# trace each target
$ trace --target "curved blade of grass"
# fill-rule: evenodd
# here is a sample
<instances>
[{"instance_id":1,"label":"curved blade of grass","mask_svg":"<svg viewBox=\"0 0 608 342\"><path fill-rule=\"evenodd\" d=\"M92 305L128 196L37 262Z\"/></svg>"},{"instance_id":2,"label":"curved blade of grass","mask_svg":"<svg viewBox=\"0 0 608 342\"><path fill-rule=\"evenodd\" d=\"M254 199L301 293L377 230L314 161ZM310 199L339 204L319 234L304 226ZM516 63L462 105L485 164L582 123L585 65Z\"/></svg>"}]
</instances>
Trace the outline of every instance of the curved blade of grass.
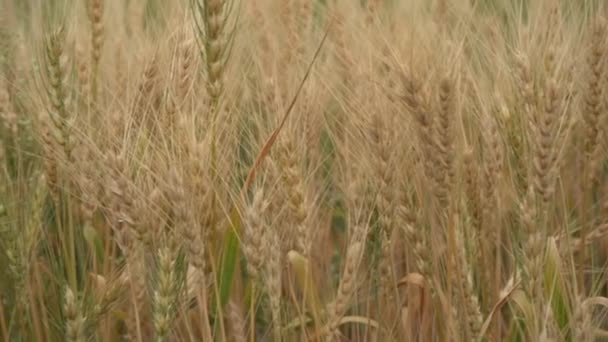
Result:
<instances>
[{"instance_id":1,"label":"curved blade of grass","mask_svg":"<svg viewBox=\"0 0 608 342\"><path fill-rule=\"evenodd\" d=\"M346 316L341 318L338 324L338 326L349 323L353 323L357 324L366 325L376 329L380 329L380 326L378 322L370 318L365 317L361 316ZM326 328L321 330L314 335L312 339L314 341L321 340L328 335L329 331L326 326ZM333 339L328 339L331 340Z\"/></svg>"},{"instance_id":2,"label":"curved blade of grass","mask_svg":"<svg viewBox=\"0 0 608 342\"><path fill-rule=\"evenodd\" d=\"M221 264L218 278L220 303L222 307L226 305L230 296L236 263L238 259L239 247L237 232L241 229L241 218L236 206L233 206L230 215L230 227L224 240L223 254L221 260ZM294 107L296 102L303 87L310 75L315 62L317 59L330 30L328 29L318 47L296 92L279 125L267 140L258 154L252 167L240 192L239 197L243 199L249 187L255 178L256 172L265 158L270 152L270 150L277 138ZM217 305L212 312L216 313Z\"/></svg>"},{"instance_id":3,"label":"curved blade of grass","mask_svg":"<svg viewBox=\"0 0 608 342\"><path fill-rule=\"evenodd\" d=\"M339 325L341 325L349 323L353 323L365 325L378 329L380 328L379 323L373 319L361 316L345 316L340 320Z\"/></svg>"},{"instance_id":4,"label":"curved blade of grass","mask_svg":"<svg viewBox=\"0 0 608 342\"><path fill-rule=\"evenodd\" d=\"M494 306L488 315L488 316L483 324L479 334L479 341L483 340L486 333L489 328L493 318L495 314L508 300L512 296L514 292L518 287L520 282L519 281L507 286L502 292L499 300ZM522 307L524 306L520 305Z\"/></svg>"},{"instance_id":5,"label":"curved blade of grass","mask_svg":"<svg viewBox=\"0 0 608 342\"><path fill-rule=\"evenodd\" d=\"M378 322L370 318L359 316L345 316L339 321L339 325L350 323L354 323L371 326L376 329L381 328ZM305 324L312 322L312 318L308 317L302 319L298 317L286 325L283 329L283 331L287 332L294 329L298 328Z\"/></svg>"},{"instance_id":6,"label":"curved blade of grass","mask_svg":"<svg viewBox=\"0 0 608 342\"><path fill-rule=\"evenodd\" d=\"M281 120L277 127L266 141L256 158L253 166L249 172L240 194L242 198L253 181L255 177L257 170L267 155L269 154L272 147L292 111L304 85L311 73L313 65L317 59L329 33L329 28L325 33L302 80L299 85L297 90Z\"/></svg>"}]
</instances>

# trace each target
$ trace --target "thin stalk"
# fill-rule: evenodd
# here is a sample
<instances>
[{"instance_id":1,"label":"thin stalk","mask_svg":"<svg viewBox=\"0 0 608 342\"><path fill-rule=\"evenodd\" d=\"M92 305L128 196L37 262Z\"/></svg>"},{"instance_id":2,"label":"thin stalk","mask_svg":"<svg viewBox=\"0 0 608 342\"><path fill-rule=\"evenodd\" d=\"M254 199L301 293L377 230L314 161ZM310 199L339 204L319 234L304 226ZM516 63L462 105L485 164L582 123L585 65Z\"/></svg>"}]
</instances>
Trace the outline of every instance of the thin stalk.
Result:
<instances>
[{"instance_id":1,"label":"thin stalk","mask_svg":"<svg viewBox=\"0 0 608 342\"><path fill-rule=\"evenodd\" d=\"M255 293L256 287L255 280L252 285L251 292L250 314L250 340L251 342L255 342Z\"/></svg>"},{"instance_id":2,"label":"thin stalk","mask_svg":"<svg viewBox=\"0 0 608 342\"><path fill-rule=\"evenodd\" d=\"M135 289L133 283L134 272L131 267L130 262L127 261L126 266L127 273L131 277L129 282L130 286L131 298L131 304L134 308L135 321L136 325L137 339L138 341L142 341L141 322L139 315L139 311L137 308L137 301Z\"/></svg>"},{"instance_id":3,"label":"thin stalk","mask_svg":"<svg viewBox=\"0 0 608 342\"><path fill-rule=\"evenodd\" d=\"M67 275L67 279L69 286L73 289L77 289L77 282L76 273L73 268L75 264L75 257L73 235L74 237L73 227L68 223L69 211L68 207L69 205L68 199L63 207L59 204L63 201L62 195L56 204L56 209L57 207L55 218L55 222L58 228L58 232L60 236L64 237L61 241L61 250L63 255L65 271ZM69 193L69 191L65 191L64 193ZM67 241L65 241L67 236Z\"/></svg>"},{"instance_id":4,"label":"thin stalk","mask_svg":"<svg viewBox=\"0 0 608 342\"><path fill-rule=\"evenodd\" d=\"M206 285L205 287L204 284L197 295L198 304L201 316L202 324L202 331L204 340L209 341L213 341L212 337L211 328L209 324L209 318L208 309L207 296L205 292Z\"/></svg>"},{"instance_id":5,"label":"thin stalk","mask_svg":"<svg viewBox=\"0 0 608 342\"><path fill-rule=\"evenodd\" d=\"M6 325L6 321L4 309L4 305L0 305L0 332L2 333L3 341L5 342L9 342L9 333Z\"/></svg>"},{"instance_id":6,"label":"thin stalk","mask_svg":"<svg viewBox=\"0 0 608 342\"><path fill-rule=\"evenodd\" d=\"M448 250L448 265L453 266L447 268L447 279L457 279L460 273L459 269L460 265L456 257L457 254L456 249L457 247L455 229L454 215L452 215L452 205L448 202L447 209L448 211L447 218ZM457 322L453 322L453 317L451 311L454 307L453 295L454 291L452 281L448 281L447 286L447 299L449 314L449 319L450 325L459 323ZM458 280L457 285L459 293L463 294L462 284ZM455 273L457 277L453 277ZM470 337L470 334L465 335Z\"/></svg>"},{"instance_id":7,"label":"thin stalk","mask_svg":"<svg viewBox=\"0 0 608 342\"><path fill-rule=\"evenodd\" d=\"M495 275L494 280L495 288L493 289L496 294L500 293L500 288L502 271L501 264L502 266L501 251L501 245L500 232L499 232L496 239L495 244L496 257L495 268ZM502 319L497 319L494 325L494 336L497 337L502 336ZM496 313L499 318L502 314L501 311Z\"/></svg>"},{"instance_id":8,"label":"thin stalk","mask_svg":"<svg viewBox=\"0 0 608 342\"><path fill-rule=\"evenodd\" d=\"M225 328L224 323L222 318L223 316L223 308L221 304L221 297L219 285L219 281L215 281L213 288L214 288L215 302L214 309L215 319L213 331L217 331L219 328L223 342L226 340ZM209 259L212 270L212 274L218 274L217 272L215 259L210 250L209 252Z\"/></svg>"},{"instance_id":9,"label":"thin stalk","mask_svg":"<svg viewBox=\"0 0 608 342\"><path fill-rule=\"evenodd\" d=\"M589 176L588 178L589 170L588 164L586 161L583 174L583 189L581 219L581 235L580 233L581 246L585 246L588 232L589 221L588 214L589 205L591 193L590 191ZM586 287L586 281L584 271L577 272L578 289L583 297L585 297ZM581 248L579 263L580 267L584 267L588 259L587 248Z\"/></svg>"},{"instance_id":10,"label":"thin stalk","mask_svg":"<svg viewBox=\"0 0 608 342\"><path fill-rule=\"evenodd\" d=\"M30 293L29 298L32 311L31 319L35 334L38 341L45 341L43 334L44 330L40 326L41 323L37 313L36 312L36 304L35 300L37 297L41 301L40 306L44 309L44 296L35 297L34 293ZM35 271L32 273L36 280L34 282L38 291L42 288L39 276L41 273L38 268L38 264L34 262ZM47 314L48 310L40 310L42 317L42 326L48 327L49 325ZM28 287L30 292L33 292L33 290L29 285Z\"/></svg>"},{"instance_id":11,"label":"thin stalk","mask_svg":"<svg viewBox=\"0 0 608 342\"><path fill-rule=\"evenodd\" d=\"M68 268L69 279L71 288L77 290L78 288L77 273L76 248L75 237L76 233L72 215L71 205L69 196L67 200L66 211L66 216L68 227L68 232L70 260L70 264ZM69 186L66 193L70 193Z\"/></svg>"}]
</instances>

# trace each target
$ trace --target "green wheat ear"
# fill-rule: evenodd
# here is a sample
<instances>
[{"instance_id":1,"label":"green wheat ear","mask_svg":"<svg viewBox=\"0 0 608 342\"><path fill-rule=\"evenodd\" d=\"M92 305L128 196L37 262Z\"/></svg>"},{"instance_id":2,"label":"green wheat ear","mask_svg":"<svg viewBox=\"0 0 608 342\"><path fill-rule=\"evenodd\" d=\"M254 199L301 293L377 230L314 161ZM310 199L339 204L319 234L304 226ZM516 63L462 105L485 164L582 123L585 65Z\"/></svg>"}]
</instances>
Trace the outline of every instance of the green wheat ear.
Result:
<instances>
[{"instance_id":1,"label":"green wheat ear","mask_svg":"<svg viewBox=\"0 0 608 342\"><path fill-rule=\"evenodd\" d=\"M232 283L240 250L237 232L241 231L241 221L239 215L234 215L232 222L232 228L229 229L224 240L223 250L224 250L222 257L219 278L219 290L220 302L223 308L227 304L230 298Z\"/></svg>"}]
</instances>

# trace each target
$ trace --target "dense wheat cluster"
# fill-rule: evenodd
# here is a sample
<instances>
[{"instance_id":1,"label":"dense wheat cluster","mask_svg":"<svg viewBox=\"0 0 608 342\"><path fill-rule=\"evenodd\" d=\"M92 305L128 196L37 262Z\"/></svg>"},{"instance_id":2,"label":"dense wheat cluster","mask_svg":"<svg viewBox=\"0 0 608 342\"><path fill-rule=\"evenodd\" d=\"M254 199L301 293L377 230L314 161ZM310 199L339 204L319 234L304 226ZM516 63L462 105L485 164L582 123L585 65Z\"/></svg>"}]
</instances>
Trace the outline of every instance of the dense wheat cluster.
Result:
<instances>
[{"instance_id":1,"label":"dense wheat cluster","mask_svg":"<svg viewBox=\"0 0 608 342\"><path fill-rule=\"evenodd\" d=\"M608 338L608 38L603 1L527 0L190 0L172 1L150 0L0 0L0 341L594 341Z\"/></svg>"}]
</instances>

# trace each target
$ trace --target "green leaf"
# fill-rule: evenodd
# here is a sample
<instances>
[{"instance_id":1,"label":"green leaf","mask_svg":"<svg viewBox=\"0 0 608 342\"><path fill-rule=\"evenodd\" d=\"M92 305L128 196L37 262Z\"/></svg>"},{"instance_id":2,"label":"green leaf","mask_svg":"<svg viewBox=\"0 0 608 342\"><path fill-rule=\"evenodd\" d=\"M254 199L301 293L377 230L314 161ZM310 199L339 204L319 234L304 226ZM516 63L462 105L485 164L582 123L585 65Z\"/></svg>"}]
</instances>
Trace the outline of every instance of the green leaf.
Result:
<instances>
[{"instance_id":1,"label":"green leaf","mask_svg":"<svg viewBox=\"0 0 608 342\"><path fill-rule=\"evenodd\" d=\"M230 297L234 275L238 258L239 248L239 241L236 233L240 228L241 225L240 218L236 209L234 209L231 216L232 227L228 231L225 237L218 282L219 286L220 305L223 307L227 304Z\"/></svg>"}]
</instances>

